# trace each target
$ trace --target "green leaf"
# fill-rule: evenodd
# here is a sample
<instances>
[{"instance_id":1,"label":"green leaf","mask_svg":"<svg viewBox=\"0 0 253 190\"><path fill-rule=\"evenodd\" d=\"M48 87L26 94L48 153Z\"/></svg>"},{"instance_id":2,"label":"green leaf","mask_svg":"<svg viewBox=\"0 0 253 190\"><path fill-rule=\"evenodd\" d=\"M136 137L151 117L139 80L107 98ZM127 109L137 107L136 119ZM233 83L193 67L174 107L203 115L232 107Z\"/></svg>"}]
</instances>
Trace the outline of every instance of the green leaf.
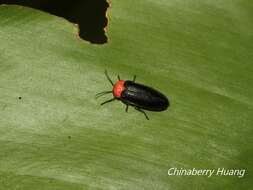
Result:
<instances>
[{"instance_id":1,"label":"green leaf","mask_svg":"<svg viewBox=\"0 0 253 190\"><path fill-rule=\"evenodd\" d=\"M0 6L0 175L0 188L5 189L62 189L180 189L251 189L253 166L252 164L253 84L252 65L253 55L252 30L253 4L249 1L238 0L232 1L170 1L160 0L154 1L141 0L137 1L113 1L109 10L108 45L93 45L79 39L77 27L61 18L33 9L17 6ZM103 73L106 68L115 82L118 73L124 79L132 79L133 75L137 74L137 81L160 90L169 97L171 105L167 111L158 113L148 112L151 121L146 121L143 115L130 107L128 114L124 112L125 106L118 101L101 107L100 102L109 99L111 95L95 100L95 93L112 89ZM234 176L168 176L167 172L169 168L198 169L246 169L244 177Z\"/></svg>"}]
</instances>

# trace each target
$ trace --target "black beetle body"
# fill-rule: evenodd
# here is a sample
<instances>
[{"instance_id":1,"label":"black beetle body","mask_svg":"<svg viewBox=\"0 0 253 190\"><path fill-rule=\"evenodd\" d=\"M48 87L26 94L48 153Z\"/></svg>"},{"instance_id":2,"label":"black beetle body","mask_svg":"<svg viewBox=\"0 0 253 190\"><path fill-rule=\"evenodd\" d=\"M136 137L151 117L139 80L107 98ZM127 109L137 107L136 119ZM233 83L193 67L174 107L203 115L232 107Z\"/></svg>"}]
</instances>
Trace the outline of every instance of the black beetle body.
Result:
<instances>
[{"instance_id":1,"label":"black beetle body","mask_svg":"<svg viewBox=\"0 0 253 190\"><path fill-rule=\"evenodd\" d=\"M122 92L120 100L127 105L129 105L143 109L151 111L162 111L166 110L169 105L168 99L163 94L156 90L150 87L137 83L130 81L125 81L124 86L125 84L125 90Z\"/></svg>"},{"instance_id":2,"label":"black beetle body","mask_svg":"<svg viewBox=\"0 0 253 190\"><path fill-rule=\"evenodd\" d=\"M113 87L112 91L105 91L97 94L96 96L97 98L104 95L108 93L113 93L113 98L101 103L101 105L111 102L115 100L119 100L125 104L126 106L126 113L128 110L128 106L132 106L137 110L141 112L145 115L146 119L149 120L148 116L147 115L144 110L153 111L163 111L167 109L169 105L169 101L168 101L167 97L160 92L150 87L143 85L144 84L135 83L136 76L134 76L133 81L128 81L120 80L119 74L118 76L118 80L114 85L113 83L106 71L105 70L105 74L107 78Z\"/></svg>"}]
</instances>

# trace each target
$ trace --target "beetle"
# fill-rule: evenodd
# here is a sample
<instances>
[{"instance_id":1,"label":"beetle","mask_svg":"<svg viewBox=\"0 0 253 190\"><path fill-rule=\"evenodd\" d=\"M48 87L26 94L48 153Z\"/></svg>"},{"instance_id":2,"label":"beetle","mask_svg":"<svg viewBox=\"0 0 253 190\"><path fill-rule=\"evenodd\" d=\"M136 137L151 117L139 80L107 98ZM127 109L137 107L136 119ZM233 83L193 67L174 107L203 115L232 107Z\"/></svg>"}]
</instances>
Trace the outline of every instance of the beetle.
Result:
<instances>
[{"instance_id":1,"label":"beetle","mask_svg":"<svg viewBox=\"0 0 253 190\"><path fill-rule=\"evenodd\" d=\"M113 83L107 72L107 70L105 70L105 75L108 80L112 86L113 87L111 91L104 91L96 94L96 98L98 98L106 94L112 93L113 94L113 98L105 101L106 102L101 103L101 106L107 103L111 102L115 100L118 100L122 102L126 105L125 111L128 112L128 107L131 106L135 108L138 111L144 114L147 120L149 120L148 116L144 110L160 112L166 110L169 106L169 102L166 96L157 90L154 89L148 86L141 84L135 82L136 78L135 74L132 81L128 80L121 80L119 75L117 76L119 80L115 83Z\"/></svg>"}]
</instances>

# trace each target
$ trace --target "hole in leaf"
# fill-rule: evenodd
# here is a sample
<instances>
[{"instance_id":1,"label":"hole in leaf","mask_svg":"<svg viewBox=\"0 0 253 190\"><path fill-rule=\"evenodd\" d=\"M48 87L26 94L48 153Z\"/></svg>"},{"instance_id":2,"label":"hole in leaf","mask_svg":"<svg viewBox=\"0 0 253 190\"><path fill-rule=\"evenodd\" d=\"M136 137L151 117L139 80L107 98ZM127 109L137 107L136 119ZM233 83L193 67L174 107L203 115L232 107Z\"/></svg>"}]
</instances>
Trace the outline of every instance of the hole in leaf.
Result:
<instances>
[{"instance_id":1,"label":"hole in leaf","mask_svg":"<svg viewBox=\"0 0 253 190\"><path fill-rule=\"evenodd\" d=\"M106 0L80 0L70 1L48 0L0 0L0 4L13 4L31 7L37 9L62 17L63 17L71 22L79 25L80 30L80 34L79 34L81 38L95 44L102 44L107 42L107 37L106 37L104 28L108 25L108 20L106 17L106 12L109 5Z\"/></svg>"}]
</instances>

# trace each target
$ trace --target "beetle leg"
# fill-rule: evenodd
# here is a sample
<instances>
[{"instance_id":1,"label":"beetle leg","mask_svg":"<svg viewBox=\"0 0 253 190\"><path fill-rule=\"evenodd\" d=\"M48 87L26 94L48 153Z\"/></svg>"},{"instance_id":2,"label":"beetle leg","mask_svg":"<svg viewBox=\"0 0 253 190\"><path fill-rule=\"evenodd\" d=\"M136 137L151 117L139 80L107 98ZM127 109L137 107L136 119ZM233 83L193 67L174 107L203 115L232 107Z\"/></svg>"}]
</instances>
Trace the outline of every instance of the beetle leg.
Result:
<instances>
[{"instance_id":1,"label":"beetle leg","mask_svg":"<svg viewBox=\"0 0 253 190\"><path fill-rule=\"evenodd\" d=\"M136 79L136 75L134 75L133 80L134 83Z\"/></svg>"},{"instance_id":2,"label":"beetle leg","mask_svg":"<svg viewBox=\"0 0 253 190\"><path fill-rule=\"evenodd\" d=\"M101 102L101 106L105 104L113 101L117 99L115 98L111 98L113 99L110 99L102 103Z\"/></svg>"},{"instance_id":3,"label":"beetle leg","mask_svg":"<svg viewBox=\"0 0 253 190\"><path fill-rule=\"evenodd\" d=\"M136 110L144 114L147 120L149 120L149 118L145 112L145 111L137 107L135 107Z\"/></svg>"},{"instance_id":4,"label":"beetle leg","mask_svg":"<svg viewBox=\"0 0 253 190\"><path fill-rule=\"evenodd\" d=\"M127 103L125 110L125 112L128 112L128 105Z\"/></svg>"}]
</instances>

